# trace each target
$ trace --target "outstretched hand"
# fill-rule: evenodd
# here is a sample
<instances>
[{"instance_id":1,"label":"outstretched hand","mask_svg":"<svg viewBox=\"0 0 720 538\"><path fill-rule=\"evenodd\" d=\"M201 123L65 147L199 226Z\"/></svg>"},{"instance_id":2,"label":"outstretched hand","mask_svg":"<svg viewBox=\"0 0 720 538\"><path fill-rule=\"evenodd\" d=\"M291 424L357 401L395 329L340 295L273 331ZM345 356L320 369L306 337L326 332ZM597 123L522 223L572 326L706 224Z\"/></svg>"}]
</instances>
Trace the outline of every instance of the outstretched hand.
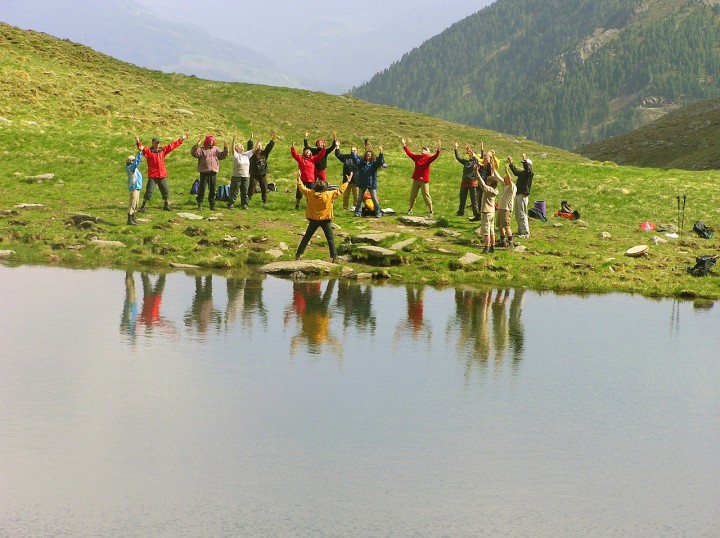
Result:
<instances>
[{"instance_id":1,"label":"outstretched hand","mask_svg":"<svg viewBox=\"0 0 720 538\"><path fill-rule=\"evenodd\" d=\"M347 175L346 175L343 182L345 183L350 182L353 176L353 172L351 172Z\"/></svg>"}]
</instances>

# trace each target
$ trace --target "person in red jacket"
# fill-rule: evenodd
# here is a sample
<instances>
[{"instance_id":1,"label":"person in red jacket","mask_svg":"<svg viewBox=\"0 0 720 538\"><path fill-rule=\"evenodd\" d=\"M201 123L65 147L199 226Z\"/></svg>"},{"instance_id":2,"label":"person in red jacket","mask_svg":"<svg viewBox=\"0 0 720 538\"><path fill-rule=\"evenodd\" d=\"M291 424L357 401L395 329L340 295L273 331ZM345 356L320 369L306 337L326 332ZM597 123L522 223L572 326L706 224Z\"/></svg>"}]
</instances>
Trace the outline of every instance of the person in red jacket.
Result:
<instances>
[{"instance_id":1,"label":"person in red jacket","mask_svg":"<svg viewBox=\"0 0 720 538\"><path fill-rule=\"evenodd\" d=\"M314 156L309 148L304 149L302 155L299 155L295 147L295 142L292 142L291 149L291 155L298 163L298 167L302 184L307 188L312 190L315 179L315 164L320 160L324 158L326 152L324 147ZM303 195L298 188L296 191L296 200L295 209L298 209L300 201Z\"/></svg>"},{"instance_id":2,"label":"person in red jacket","mask_svg":"<svg viewBox=\"0 0 720 538\"><path fill-rule=\"evenodd\" d=\"M147 162L148 174L148 179L142 205L139 212L147 212L146 205L152 196L156 188L159 188L164 201L163 209L167 211L171 210L169 202L169 191L167 177L167 171L165 167L165 156L179 146L187 139L188 135L183 133L182 137L169 144L161 147L159 138L153 138L151 147L144 147L143 152ZM143 145L137 136L135 136L136 145L140 148Z\"/></svg>"},{"instance_id":3,"label":"person in red jacket","mask_svg":"<svg viewBox=\"0 0 720 538\"><path fill-rule=\"evenodd\" d=\"M432 216L434 212L433 205L429 190L430 166L439 156L441 151L441 144L438 139L436 152L431 156L428 146L423 146L420 154L415 154L410 151L406 144L406 139L402 138L403 149L410 159L414 161L415 165L412 176L413 182L410 193L409 208L406 214L412 214L416 198L419 191L421 192L430 214Z\"/></svg>"}]
</instances>

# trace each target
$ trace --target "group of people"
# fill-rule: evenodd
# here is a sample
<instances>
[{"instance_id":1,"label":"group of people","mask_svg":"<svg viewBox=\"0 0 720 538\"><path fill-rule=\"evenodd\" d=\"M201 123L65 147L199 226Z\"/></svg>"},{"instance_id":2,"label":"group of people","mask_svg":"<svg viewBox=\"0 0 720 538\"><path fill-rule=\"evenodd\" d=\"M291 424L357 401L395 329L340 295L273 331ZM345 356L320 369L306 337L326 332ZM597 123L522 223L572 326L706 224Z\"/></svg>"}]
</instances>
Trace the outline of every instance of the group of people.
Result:
<instances>
[{"instance_id":1,"label":"group of people","mask_svg":"<svg viewBox=\"0 0 720 538\"><path fill-rule=\"evenodd\" d=\"M378 195L378 170L385 165L382 145L376 154L366 138L364 152L360 154L356 145L352 145L349 153L343 153L335 132L329 148L324 138L317 138L311 147L308 142L309 132L305 130L302 153L298 152L293 141L289 151L298 165L295 206L298 210L303 196L307 199L306 214L309 224L296 252L296 260L302 256L312 236L319 227L325 233L332 261L338 260L332 228L334 201L342 195L344 209L349 209L352 195L354 216L361 217L366 197L376 219L383 214ZM461 156L457 141L454 150L456 159L463 167L460 185L458 216L463 216L469 199L472 212L471 222L480 222L484 244L483 253L493 253L495 246L514 247L510 220L514 210L518 237L528 237L530 233L528 218L528 200L534 175L532 161L522 154L522 168L518 168L509 156L502 177L499 172L499 162L494 150L486 150L481 141L479 155L469 144L465 145L465 156ZM158 138L153 138L149 149L135 136L138 153L127 157L126 166L130 196L127 225L137 225L136 213L146 211L146 205L157 188L162 193L164 210L170 210L165 156L183 143L188 134L162 147ZM262 202L267 203L267 160L275 144L275 132L266 146L254 142L252 133L246 147L232 139L233 170L227 207L234 208L239 194L241 209L247 209L251 198L259 186ZM220 150L212 134L197 141L189 153L198 161L199 183L196 200L200 211L207 190L210 210L216 209L216 180L220 162L230 155L227 143ZM434 215L433 202L430 193L430 167L440 156L442 148L439 140L433 153L428 146L422 146L420 153L414 153L407 147L407 138L400 139L404 151L414 164L407 214L412 215L417 197L421 193L430 215ZM343 183L338 189L329 189L326 174L328 157L332 151L343 166ZM138 209L143 177L139 169L143 156L147 160L148 180L142 204ZM496 214L500 238L495 241L495 222ZM512 174L518 179L513 183Z\"/></svg>"}]
</instances>

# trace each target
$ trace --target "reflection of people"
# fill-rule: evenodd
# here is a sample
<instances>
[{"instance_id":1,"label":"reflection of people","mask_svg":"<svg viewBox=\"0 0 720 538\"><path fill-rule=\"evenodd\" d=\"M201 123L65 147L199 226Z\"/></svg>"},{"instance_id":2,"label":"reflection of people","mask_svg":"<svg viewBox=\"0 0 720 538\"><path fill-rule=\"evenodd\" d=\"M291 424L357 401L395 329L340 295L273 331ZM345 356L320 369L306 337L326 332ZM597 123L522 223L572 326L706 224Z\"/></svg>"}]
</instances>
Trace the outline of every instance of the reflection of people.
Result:
<instances>
[{"instance_id":1,"label":"reflection of people","mask_svg":"<svg viewBox=\"0 0 720 538\"><path fill-rule=\"evenodd\" d=\"M407 317L399 323L394 336L394 345L396 345L400 335L407 334L416 341L423 337L429 344L432 336L432 330L430 325L424 318L424 286L406 285L406 297Z\"/></svg>"},{"instance_id":2,"label":"reflection of people","mask_svg":"<svg viewBox=\"0 0 720 538\"><path fill-rule=\"evenodd\" d=\"M149 148L142 144L136 135L135 140L138 148L143 147L143 154L146 159L148 170L148 179L142 205L139 211L146 212L146 205L152 196L156 188L159 188L164 202L163 209L169 211L171 210L169 202L169 190L167 178L167 171L165 165L165 156L182 144L187 138L187 134L183 134L182 137L164 146L160 146L160 139L156 137L152 139L151 147Z\"/></svg>"},{"instance_id":3,"label":"reflection of people","mask_svg":"<svg viewBox=\"0 0 720 538\"><path fill-rule=\"evenodd\" d=\"M522 313L525 289L521 288L516 288L513 293L513 297L510 303L509 312L509 332L510 344L513 354L513 369L516 370L524 354L524 329L522 321Z\"/></svg>"},{"instance_id":4,"label":"reflection of people","mask_svg":"<svg viewBox=\"0 0 720 538\"><path fill-rule=\"evenodd\" d=\"M218 329L220 327L222 319L221 313L213 308L212 291L212 275L206 275L204 279L200 276L195 276L195 294L190 308L186 313L184 318L186 327L190 328L196 326L197 331L202 334L206 333L213 322Z\"/></svg>"},{"instance_id":5,"label":"reflection of people","mask_svg":"<svg viewBox=\"0 0 720 538\"><path fill-rule=\"evenodd\" d=\"M376 317L372 310L372 292L373 286L368 284L360 284L356 281L349 279L341 279L338 286L337 301L337 306L343 313L343 325L344 329L350 328L355 332L362 331L369 328L371 336L374 333L376 326Z\"/></svg>"},{"instance_id":6,"label":"reflection of people","mask_svg":"<svg viewBox=\"0 0 720 538\"><path fill-rule=\"evenodd\" d=\"M126 272L125 277L125 298L121 318L120 333L129 335L133 341L135 340L138 317L138 307L136 293L135 284L132 272Z\"/></svg>"},{"instance_id":7,"label":"reflection of people","mask_svg":"<svg viewBox=\"0 0 720 538\"><path fill-rule=\"evenodd\" d=\"M227 287L227 304L224 319L225 329L239 317L244 328L251 333L259 320L261 327L266 328L268 324L267 310L264 304L262 294L262 276L241 277L228 275L226 283Z\"/></svg>"},{"instance_id":8,"label":"reflection of people","mask_svg":"<svg viewBox=\"0 0 720 538\"><path fill-rule=\"evenodd\" d=\"M143 293L142 309L138 314L138 304L135 283L133 273L129 271L125 275L125 298L121 323L121 333L130 335L134 341L135 337L140 331L144 330L146 336L151 336L155 328L159 328L171 336L175 336L176 332L172 322L161 317L160 311L165 282L165 274L160 274L153 285L149 273L141 272L141 278Z\"/></svg>"},{"instance_id":9,"label":"reflection of people","mask_svg":"<svg viewBox=\"0 0 720 538\"><path fill-rule=\"evenodd\" d=\"M305 342L307 346L307 351L312 354L321 354L324 343L330 345L336 355L340 358L342 357L342 346L340 341L330 334L330 318L329 307L335 284L335 279L328 281L324 292L321 291L321 282L293 282L293 297L291 305L285 311L284 320L285 326L294 313L300 323L300 332L291 339L291 355L295 354L301 343Z\"/></svg>"},{"instance_id":10,"label":"reflection of people","mask_svg":"<svg viewBox=\"0 0 720 538\"><path fill-rule=\"evenodd\" d=\"M491 306L493 335L494 345L496 374L498 373L503 362L504 356L508 346L508 334L507 306L510 291L507 289L504 290L497 290Z\"/></svg>"}]
</instances>

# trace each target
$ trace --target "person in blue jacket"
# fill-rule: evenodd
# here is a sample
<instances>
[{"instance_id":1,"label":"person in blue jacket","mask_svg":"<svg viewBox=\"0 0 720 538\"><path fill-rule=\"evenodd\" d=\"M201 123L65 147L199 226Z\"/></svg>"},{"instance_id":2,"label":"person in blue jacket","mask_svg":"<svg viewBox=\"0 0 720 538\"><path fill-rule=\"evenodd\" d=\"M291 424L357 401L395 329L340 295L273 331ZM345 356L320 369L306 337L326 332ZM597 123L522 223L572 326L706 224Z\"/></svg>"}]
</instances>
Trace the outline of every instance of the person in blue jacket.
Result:
<instances>
[{"instance_id":1,"label":"person in blue jacket","mask_svg":"<svg viewBox=\"0 0 720 538\"><path fill-rule=\"evenodd\" d=\"M127 225L137 226L136 214L138 210L138 205L143 182L143 177L140 171L139 166L142 160L144 145L138 146L138 153L135 155L131 155L126 158L126 170L128 183L129 197L129 203L127 219Z\"/></svg>"},{"instance_id":2,"label":"person in blue jacket","mask_svg":"<svg viewBox=\"0 0 720 538\"><path fill-rule=\"evenodd\" d=\"M356 217L360 217L362 213L362 205L365 192L369 191L373 204L376 218L382 217L382 211L377 196L378 181L377 180L377 170L385 164L382 150L382 146L378 146L378 155L376 156L372 150L366 149L363 158L356 156L356 160L358 167L358 174L357 183L359 191L354 213Z\"/></svg>"}]
</instances>

